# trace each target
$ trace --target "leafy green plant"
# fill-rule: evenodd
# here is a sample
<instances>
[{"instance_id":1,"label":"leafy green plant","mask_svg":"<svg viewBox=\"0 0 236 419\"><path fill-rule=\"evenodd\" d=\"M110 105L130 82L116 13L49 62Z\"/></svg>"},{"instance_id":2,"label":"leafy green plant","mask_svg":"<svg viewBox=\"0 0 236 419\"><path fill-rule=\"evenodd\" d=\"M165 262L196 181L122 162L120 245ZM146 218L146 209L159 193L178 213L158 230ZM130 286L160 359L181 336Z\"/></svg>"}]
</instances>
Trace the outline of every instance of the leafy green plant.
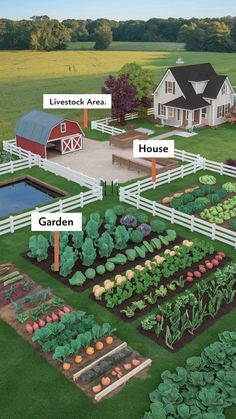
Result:
<instances>
[{"instance_id":1,"label":"leafy green plant","mask_svg":"<svg viewBox=\"0 0 236 419\"><path fill-rule=\"evenodd\" d=\"M91 266L94 262L96 258L96 250L94 247L94 246L93 242L91 238L87 237L84 242L82 248L82 259L83 265L87 266Z\"/></svg>"},{"instance_id":2,"label":"leafy green plant","mask_svg":"<svg viewBox=\"0 0 236 419\"><path fill-rule=\"evenodd\" d=\"M46 259L47 259L48 255L49 242L48 241L43 235L39 234L40 235L35 235L30 237L29 242L29 247L30 251L26 254L32 258L36 258L38 262L40 262Z\"/></svg>"}]
</instances>

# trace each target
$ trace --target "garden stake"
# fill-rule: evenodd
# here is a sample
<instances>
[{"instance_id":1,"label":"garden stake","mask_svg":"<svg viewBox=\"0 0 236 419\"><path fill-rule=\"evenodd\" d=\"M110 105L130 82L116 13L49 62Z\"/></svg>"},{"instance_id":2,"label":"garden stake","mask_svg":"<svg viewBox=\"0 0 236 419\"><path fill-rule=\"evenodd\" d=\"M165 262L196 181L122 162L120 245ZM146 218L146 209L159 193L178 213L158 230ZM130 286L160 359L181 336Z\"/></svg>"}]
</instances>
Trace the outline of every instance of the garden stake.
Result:
<instances>
[{"instance_id":1,"label":"garden stake","mask_svg":"<svg viewBox=\"0 0 236 419\"><path fill-rule=\"evenodd\" d=\"M152 161L152 182L155 183L156 179L156 158L153 158Z\"/></svg>"},{"instance_id":2,"label":"garden stake","mask_svg":"<svg viewBox=\"0 0 236 419\"><path fill-rule=\"evenodd\" d=\"M57 272L59 271L59 231L55 231L54 234L54 271Z\"/></svg>"},{"instance_id":3,"label":"garden stake","mask_svg":"<svg viewBox=\"0 0 236 419\"><path fill-rule=\"evenodd\" d=\"M84 124L83 122L84 128L88 128L88 109L84 109Z\"/></svg>"}]
</instances>

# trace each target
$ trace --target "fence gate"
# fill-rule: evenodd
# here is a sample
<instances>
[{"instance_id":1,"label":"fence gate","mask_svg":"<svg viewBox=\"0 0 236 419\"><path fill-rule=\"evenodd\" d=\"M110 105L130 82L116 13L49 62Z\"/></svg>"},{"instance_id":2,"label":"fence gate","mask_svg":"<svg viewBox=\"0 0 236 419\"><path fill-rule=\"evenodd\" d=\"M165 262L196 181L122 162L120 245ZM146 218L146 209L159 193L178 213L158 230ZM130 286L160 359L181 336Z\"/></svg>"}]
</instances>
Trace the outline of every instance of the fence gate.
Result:
<instances>
[{"instance_id":1,"label":"fence gate","mask_svg":"<svg viewBox=\"0 0 236 419\"><path fill-rule=\"evenodd\" d=\"M73 136L61 140L61 153L64 154L68 153L82 149L83 145L83 138L82 134L77 135Z\"/></svg>"}]
</instances>

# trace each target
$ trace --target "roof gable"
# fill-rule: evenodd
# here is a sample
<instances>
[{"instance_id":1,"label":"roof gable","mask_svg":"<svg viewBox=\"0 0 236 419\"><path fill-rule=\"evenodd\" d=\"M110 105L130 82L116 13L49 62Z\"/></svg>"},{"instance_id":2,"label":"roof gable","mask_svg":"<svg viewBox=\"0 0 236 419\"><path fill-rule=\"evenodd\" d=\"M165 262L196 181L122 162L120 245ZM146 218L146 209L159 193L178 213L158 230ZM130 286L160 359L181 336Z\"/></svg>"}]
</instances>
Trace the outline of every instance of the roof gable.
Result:
<instances>
[{"instance_id":1,"label":"roof gable","mask_svg":"<svg viewBox=\"0 0 236 419\"><path fill-rule=\"evenodd\" d=\"M29 140L32 140L40 144L46 144L48 140L50 133L53 128L64 120L64 118L44 112L33 110L21 117L17 123L15 130L15 135L23 137Z\"/></svg>"}]
</instances>

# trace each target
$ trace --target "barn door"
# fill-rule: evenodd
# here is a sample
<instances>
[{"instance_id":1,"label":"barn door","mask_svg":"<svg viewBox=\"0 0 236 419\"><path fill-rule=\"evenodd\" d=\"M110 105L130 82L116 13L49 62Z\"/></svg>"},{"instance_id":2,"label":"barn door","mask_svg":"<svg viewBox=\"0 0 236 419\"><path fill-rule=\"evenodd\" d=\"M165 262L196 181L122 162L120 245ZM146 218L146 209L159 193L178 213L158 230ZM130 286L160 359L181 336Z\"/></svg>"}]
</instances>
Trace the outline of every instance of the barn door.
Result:
<instances>
[{"instance_id":1,"label":"barn door","mask_svg":"<svg viewBox=\"0 0 236 419\"><path fill-rule=\"evenodd\" d=\"M82 134L73 136L66 138L61 140L61 153L64 154L76 151L82 149L82 145L83 138Z\"/></svg>"}]
</instances>

